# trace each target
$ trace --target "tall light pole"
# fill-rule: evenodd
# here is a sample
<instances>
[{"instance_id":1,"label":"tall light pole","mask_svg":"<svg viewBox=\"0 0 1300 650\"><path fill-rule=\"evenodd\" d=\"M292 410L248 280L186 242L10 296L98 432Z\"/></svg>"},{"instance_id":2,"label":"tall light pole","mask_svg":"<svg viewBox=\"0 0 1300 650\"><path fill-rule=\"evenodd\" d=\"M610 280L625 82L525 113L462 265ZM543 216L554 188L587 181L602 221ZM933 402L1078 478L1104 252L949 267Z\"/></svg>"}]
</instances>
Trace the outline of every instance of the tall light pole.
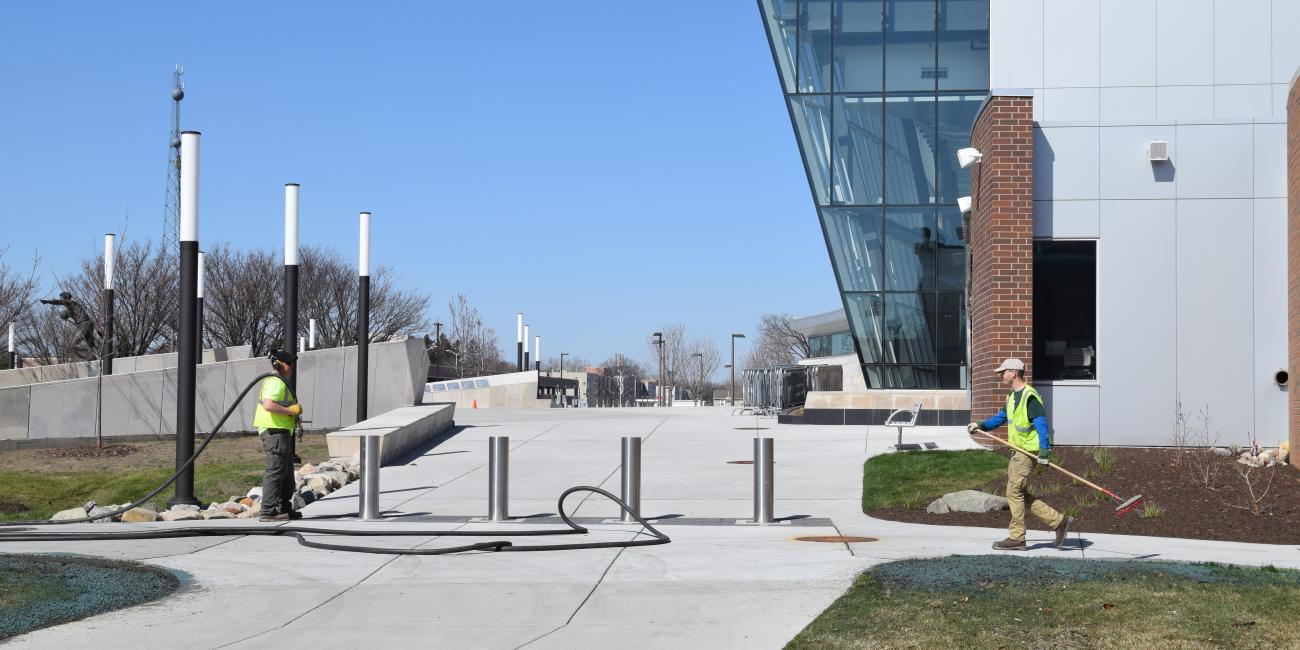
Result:
<instances>
[{"instance_id":1,"label":"tall light pole","mask_svg":"<svg viewBox=\"0 0 1300 650\"><path fill-rule=\"evenodd\" d=\"M564 378L564 359L567 353L563 352L560 354L559 369L559 377L562 381ZM575 404L578 397L578 392L575 388ZM563 398L562 401L563 404Z\"/></svg>"},{"instance_id":2,"label":"tall light pole","mask_svg":"<svg viewBox=\"0 0 1300 650\"><path fill-rule=\"evenodd\" d=\"M315 349L317 344L316 327L316 319L312 317L309 321L308 349Z\"/></svg>"},{"instance_id":3,"label":"tall light pole","mask_svg":"<svg viewBox=\"0 0 1300 650\"><path fill-rule=\"evenodd\" d=\"M531 366L530 361L528 344L530 324L524 324L523 329L523 364L521 370L526 370Z\"/></svg>"},{"instance_id":4,"label":"tall light pole","mask_svg":"<svg viewBox=\"0 0 1300 650\"><path fill-rule=\"evenodd\" d=\"M105 235L104 248L104 283L103 296L105 325L103 339L101 343L101 375L112 375L113 370L114 336L114 296L113 279L115 255L115 233L109 233Z\"/></svg>"},{"instance_id":5,"label":"tall light pole","mask_svg":"<svg viewBox=\"0 0 1300 650\"><path fill-rule=\"evenodd\" d=\"M540 373L540 365L542 357L541 355L540 346L541 337L539 335L534 337L535 341L534 349L535 359L535 369Z\"/></svg>"},{"instance_id":6,"label":"tall light pole","mask_svg":"<svg viewBox=\"0 0 1300 650\"><path fill-rule=\"evenodd\" d=\"M662 332L654 332L653 335L656 339L655 344L657 348L657 352L659 367L657 393L657 402L663 404L663 387L664 371L663 348L663 337Z\"/></svg>"},{"instance_id":7,"label":"tall light pole","mask_svg":"<svg viewBox=\"0 0 1300 650\"><path fill-rule=\"evenodd\" d=\"M517 371L521 373L524 369L524 332L523 315L521 311L517 315Z\"/></svg>"},{"instance_id":8,"label":"tall light pole","mask_svg":"<svg viewBox=\"0 0 1300 650\"><path fill-rule=\"evenodd\" d=\"M357 335L357 423L367 419L368 383L368 355L370 280L370 256L371 212L361 212L359 216L360 231L359 236L359 291Z\"/></svg>"},{"instance_id":9,"label":"tall light pole","mask_svg":"<svg viewBox=\"0 0 1300 650\"><path fill-rule=\"evenodd\" d=\"M729 397L730 405L734 407L735 397L735 340L738 338L745 338L745 335L740 333L731 333L731 339L730 390Z\"/></svg>"},{"instance_id":10,"label":"tall light pole","mask_svg":"<svg viewBox=\"0 0 1300 650\"><path fill-rule=\"evenodd\" d=\"M181 132L180 155L181 164L179 241L180 283L179 342L176 347L178 356L176 396L176 466L179 474L175 484L175 496L168 502L172 505L182 504L199 505L194 493L194 469L192 464L186 466L194 451L196 371L197 361L193 342L197 336L197 276L199 241L199 155L200 133L195 131Z\"/></svg>"},{"instance_id":11,"label":"tall light pole","mask_svg":"<svg viewBox=\"0 0 1300 650\"><path fill-rule=\"evenodd\" d=\"M283 311L284 315L283 350L292 351L298 343L299 269L299 203L300 185L296 183L286 183L284 187L284 249L283 258L284 266ZM297 363L291 365L291 371L287 382L291 390L296 391L296 375Z\"/></svg>"},{"instance_id":12,"label":"tall light pole","mask_svg":"<svg viewBox=\"0 0 1300 650\"><path fill-rule=\"evenodd\" d=\"M196 350L196 363L202 364L204 313L205 261L205 253L201 250L198 254L197 284L196 293L196 336L193 342Z\"/></svg>"},{"instance_id":13,"label":"tall light pole","mask_svg":"<svg viewBox=\"0 0 1300 650\"><path fill-rule=\"evenodd\" d=\"M704 382L704 375L703 354L698 352L691 354L692 357L699 359L700 371L700 381L697 385L697 391L696 399L697 405L702 404L702 394L703 392L701 387Z\"/></svg>"},{"instance_id":14,"label":"tall light pole","mask_svg":"<svg viewBox=\"0 0 1300 650\"><path fill-rule=\"evenodd\" d=\"M15 338L15 325L12 321L9 325L8 334L8 351L10 358L10 368L15 370L18 366L18 356L16 351Z\"/></svg>"},{"instance_id":15,"label":"tall light pole","mask_svg":"<svg viewBox=\"0 0 1300 650\"><path fill-rule=\"evenodd\" d=\"M438 351L440 348L441 334L441 330L444 324L440 322L435 322L434 324L435 328L434 355L436 358L438 355Z\"/></svg>"}]
</instances>

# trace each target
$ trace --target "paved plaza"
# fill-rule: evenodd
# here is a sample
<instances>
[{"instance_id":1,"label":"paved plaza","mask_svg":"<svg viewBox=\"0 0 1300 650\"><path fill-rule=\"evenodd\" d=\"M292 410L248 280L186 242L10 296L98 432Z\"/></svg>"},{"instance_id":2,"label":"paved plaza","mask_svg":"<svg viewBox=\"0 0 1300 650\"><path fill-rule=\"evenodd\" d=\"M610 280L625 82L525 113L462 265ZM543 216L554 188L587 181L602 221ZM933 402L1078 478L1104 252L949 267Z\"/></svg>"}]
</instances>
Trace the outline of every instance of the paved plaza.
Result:
<instances>
[{"instance_id":1,"label":"paved plaza","mask_svg":"<svg viewBox=\"0 0 1300 650\"><path fill-rule=\"evenodd\" d=\"M58 552L140 560L185 573L188 582L173 598L23 635L10 641L13 647L55 647L93 641L98 648L182 647L245 648L324 642L335 646L378 642L387 648L430 647L482 648L709 647L777 648L783 645L843 592L860 571L885 560L990 552L989 543L1005 536L1005 530L930 526L882 521L862 515L860 503L862 460L888 450L897 434L881 427L783 425L717 408L667 409L461 410L452 434L382 473L384 522L362 523L348 518L357 506L356 482L304 510L313 525L355 528L521 530L558 527L556 499L568 487L591 484L618 493L621 435L643 436L642 509L673 542L661 546L534 553L479 553L424 557L336 552L304 548L288 537L245 537L4 545L4 552ZM1071 536L1070 551L1051 549L1049 532L1031 531L1029 556L1213 561L1300 568L1300 555L1293 547L1110 535ZM569 510L591 529L590 535L510 539L518 545L645 538L640 526L617 523L618 507L597 495L571 497ZM752 516L752 466L727 462L751 459L754 434L775 437L777 525L758 527L743 522ZM488 436L510 436L510 513L519 519L503 525L480 521L487 514ZM430 548L499 539L495 537L332 537L327 541L399 548ZM907 437L951 449L975 447L961 427L913 429ZM850 544L795 541L797 536L862 535L879 541ZM182 524L110 524L116 529ZM245 525L247 521L213 521L204 526ZM80 526L102 532L106 523Z\"/></svg>"}]
</instances>

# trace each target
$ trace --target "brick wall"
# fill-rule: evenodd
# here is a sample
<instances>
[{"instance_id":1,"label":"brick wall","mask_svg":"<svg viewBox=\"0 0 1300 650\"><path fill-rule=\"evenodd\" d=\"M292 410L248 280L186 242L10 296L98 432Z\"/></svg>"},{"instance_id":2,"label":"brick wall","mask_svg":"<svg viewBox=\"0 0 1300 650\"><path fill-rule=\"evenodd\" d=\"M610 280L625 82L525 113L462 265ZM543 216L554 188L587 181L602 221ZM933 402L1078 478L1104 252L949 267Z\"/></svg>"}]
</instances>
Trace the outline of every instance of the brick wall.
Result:
<instances>
[{"instance_id":1,"label":"brick wall","mask_svg":"<svg viewBox=\"0 0 1300 650\"><path fill-rule=\"evenodd\" d=\"M1300 392L1297 388L1297 370L1300 366L1300 86L1293 81L1287 101L1287 140L1288 244L1287 248L1288 334L1288 359L1287 368L1290 375L1288 402L1288 435L1291 464L1300 467L1300 423Z\"/></svg>"},{"instance_id":2,"label":"brick wall","mask_svg":"<svg viewBox=\"0 0 1300 650\"><path fill-rule=\"evenodd\" d=\"M974 125L970 143L984 154L982 161L973 169L970 249L972 257L970 306L971 330L972 418L990 418L1004 403L1007 391L993 371L1006 357L1018 357L1026 363L1026 378L1032 382L1033 142L1032 97L994 96L985 104Z\"/></svg>"}]
</instances>

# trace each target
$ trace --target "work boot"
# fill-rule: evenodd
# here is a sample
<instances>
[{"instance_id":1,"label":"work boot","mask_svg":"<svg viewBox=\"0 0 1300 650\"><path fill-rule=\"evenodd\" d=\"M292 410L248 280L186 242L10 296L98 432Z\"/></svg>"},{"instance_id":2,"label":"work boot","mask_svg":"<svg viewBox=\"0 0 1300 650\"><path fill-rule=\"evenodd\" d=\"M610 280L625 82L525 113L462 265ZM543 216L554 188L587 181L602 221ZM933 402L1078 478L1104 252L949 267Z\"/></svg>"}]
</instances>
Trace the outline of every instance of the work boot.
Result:
<instances>
[{"instance_id":1,"label":"work boot","mask_svg":"<svg viewBox=\"0 0 1300 650\"><path fill-rule=\"evenodd\" d=\"M275 513L273 514L265 513L260 516L259 521L262 522L282 522L289 521L291 517L288 513Z\"/></svg>"},{"instance_id":2,"label":"work boot","mask_svg":"<svg viewBox=\"0 0 1300 650\"><path fill-rule=\"evenodd\" d=\"M294 510L287 513L290 520L298 520L303 518L303 514L300 511Z\"/></svg>"},{"instance_id":3,"label":"work boot","mask_svg":"<svg viewBox=\"0 0 1300 650\"><path fill-rule=\"evenodd\" d=\"M1075 518L1067 515L1058 526L1054 529L1055 533L1055 548L1061 548L1066 540L1070 526L1071 526Z\"/></svg>"},{"instance_id":4,"label":"work boot","mask_svg":"<svg viewBox=\"0 0 1300 650\"><path fill-rule=\"evenodd\" d=\"M1026 542L1023 540L1017 540L1010 538L1008 538L992 544L992 548L996 550L1026 550Z\"/></svg>"}]
</instances>

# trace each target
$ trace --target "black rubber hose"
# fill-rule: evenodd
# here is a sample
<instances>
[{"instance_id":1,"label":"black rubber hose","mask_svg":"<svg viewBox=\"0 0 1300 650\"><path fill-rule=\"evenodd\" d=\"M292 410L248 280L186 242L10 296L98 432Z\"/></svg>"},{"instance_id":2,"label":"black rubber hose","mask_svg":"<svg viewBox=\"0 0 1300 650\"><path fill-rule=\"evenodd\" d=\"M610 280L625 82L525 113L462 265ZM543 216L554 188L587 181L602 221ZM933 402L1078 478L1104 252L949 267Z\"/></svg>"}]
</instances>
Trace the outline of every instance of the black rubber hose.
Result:
<instances>
[{"instance_id":1,"label":"black rubber hose","mask_svg":"<svg viewBox=\"0 0 1300 650\"><path fill-rule=\"evenodd\" d=\"M391 530L347 530L294 526L223 526L175 528L167 527L144 531L53 533L0 533L0 542L37 542L158 539L196 537L258 536L283 536L295 538L300 545L317 549L391 555L441 555L474 551L519 552L619 548L667 544L672 540L631 509L621 500L603 489L589 486L577 486L567 489L559 498L557 506L560 517L569 528L534 530L419 530L413 529ZM510 537L570 534L588 534L588 529L572 521L565 509L565 500L575 492L589 492L599 494L613 501L645 528L651 538L638 540L518 546L509 541L501 540L459 546L427 549L400 549L327 543L306 538L306 534L357 537L375 536L384 537L416 536L421 537Z\"/></svg>"},{"instance_id":2,"label":"black rubber hose","mask_svg":"<svg viewBox=\"0 0 1300 650\"><path fill-rule=\"evenodd\" d=\"M0 522L1 527L86 523L119 515L149 501L175 482L184 471L191 466L214 438L216 434L237 408L241 401L253 387L266 378L278 375L268 372L259 375L246 386L228 408L201 444L187 461L165 482L144 497L126 506L98 515L79 518L53 521L48 520ZM178 430L177 435L182 435Z\"/></svg>"}]
</instances>

